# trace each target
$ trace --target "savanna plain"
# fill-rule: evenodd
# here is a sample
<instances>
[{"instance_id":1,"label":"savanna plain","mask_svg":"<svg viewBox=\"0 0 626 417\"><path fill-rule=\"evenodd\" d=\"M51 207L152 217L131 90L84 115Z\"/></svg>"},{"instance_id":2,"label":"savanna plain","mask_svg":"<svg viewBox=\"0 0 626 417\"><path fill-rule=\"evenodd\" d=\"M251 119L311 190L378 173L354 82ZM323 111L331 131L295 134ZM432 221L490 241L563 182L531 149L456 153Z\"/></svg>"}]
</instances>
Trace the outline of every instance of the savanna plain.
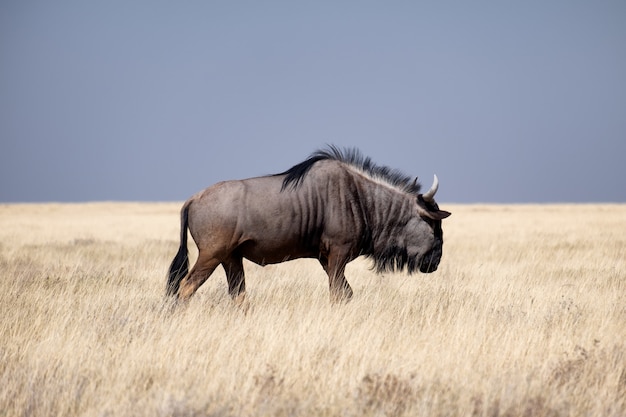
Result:
<instances>
[{"instance_id":1,"label":"savanna plain","mask_svg":"<svg viewBox=\"0 0 626 417\"><path fill-rule=\"evenodd\" d=\"M373 273L370 262L362 258L348 265L346 276L356 294L348 304L330 305L327 278L316 260L293 261L263 268L246 262L248 298L240 305L230 300L223 271L218 269L186 306L173 307L164 300L166 272L178 245L180 204L98 203L70 204L0 205L0 416L556 416L626 416L626 205L440 205L454 214L444 221L444 254L439 270L433 274Z\"/></svg>"}]
</instances>

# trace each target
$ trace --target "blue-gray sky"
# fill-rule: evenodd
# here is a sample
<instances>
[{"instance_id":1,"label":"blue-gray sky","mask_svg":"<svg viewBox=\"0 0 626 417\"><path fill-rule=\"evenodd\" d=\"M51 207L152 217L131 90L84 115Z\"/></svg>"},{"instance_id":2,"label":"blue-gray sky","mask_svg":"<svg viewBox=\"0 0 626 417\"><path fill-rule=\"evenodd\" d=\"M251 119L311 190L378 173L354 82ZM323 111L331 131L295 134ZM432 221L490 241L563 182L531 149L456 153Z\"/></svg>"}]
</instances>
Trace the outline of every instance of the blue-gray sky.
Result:
<instances>
[{"instance_id":1,"label":"blue-gray sky","mask_svg":"<svg viewBox=\"0 0 626 417\"><path fill-rule=\"evenodd\" d=\"M221 180L270 174L285 170L327 143L359 148L376 161L419 177L427 188L435 172L440 178L439 202L626 202L626 3L622 1L477 1L305 2L283 1L52 1L5 0L0 3L0 202L90 201L107 200L158 201L182 200L200 189Z\"/></svg>"}]
</instances>

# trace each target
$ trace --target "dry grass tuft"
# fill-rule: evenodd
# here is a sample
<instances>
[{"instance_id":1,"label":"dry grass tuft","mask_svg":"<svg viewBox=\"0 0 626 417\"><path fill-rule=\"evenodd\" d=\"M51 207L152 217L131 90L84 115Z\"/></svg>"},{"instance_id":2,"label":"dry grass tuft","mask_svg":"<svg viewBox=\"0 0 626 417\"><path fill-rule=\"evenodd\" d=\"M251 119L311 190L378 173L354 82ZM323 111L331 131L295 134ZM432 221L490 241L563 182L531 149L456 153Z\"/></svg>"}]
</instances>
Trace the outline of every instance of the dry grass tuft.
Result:
<instances>
[{"instance_id":1,"label":"dry grass tuft","mask_svg":"<svg viewBox=\"0 0 626 417\"><path fill-rule=\"evenodd\" d=\"M404 379L392 374L388 374L384 376L377 374L368 374L362 380L361 385L358 390L358 401L361 407L361 415L402 415L410 404L415 394L410 380Z\"/></svg>"},{"instance_id":2,"label":"dry grass tuft","mask_svg":"<svg viewBox=\"0 0 626 417\"><path fill-rule=\"evenodd\" d=\"M626 416L626 205L487 206L452 206L453 216L445 221L444 257L439 271L430 275L374 274L365 260L350 264L346 274L355 291L355 299L346 305L330 306L325 274L315 260L296 261L264 268L246 263L248 296L241 305L228 298L224 274L219 269L185 308L173 309L164 299L166 269L178 246L178 204L100 204L66 205L3 205L0 213L0 416L277 416L551 416Z\"/></svg>"}]
</instances>

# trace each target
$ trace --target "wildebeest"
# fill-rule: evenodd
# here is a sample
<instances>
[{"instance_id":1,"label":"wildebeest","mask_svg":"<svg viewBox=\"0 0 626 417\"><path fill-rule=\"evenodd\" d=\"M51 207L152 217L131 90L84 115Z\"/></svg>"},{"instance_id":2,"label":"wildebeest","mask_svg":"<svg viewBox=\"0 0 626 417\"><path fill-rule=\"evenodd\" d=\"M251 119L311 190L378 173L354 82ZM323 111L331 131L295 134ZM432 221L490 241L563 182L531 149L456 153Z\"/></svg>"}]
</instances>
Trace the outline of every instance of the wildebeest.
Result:
<instances>
[{"instance_id":1,"label":"wildebeest","mask_svg":"<svg viewBox=\"0 0 626 417\"><path fill-rule=\"evenodd\" d=\"M306 160L279 174L241 180L220 182L192 196L181 208L180 247L170 266L166 294L185 300L192 296L220 264L225 268L230 296L234 298L245 293L243 257L262 266L299 258L317 258L328 275L331 299L337 301L351 298L352 290L344 275L346 264L361 255L372 258L378 272L407 269L409 273L419 270L428 274L436 270L442 255L443 235L441 223L450 213L439 209L434 199L438 186L437 176L428 192L421 194L418 182L396 170L378 165L355 149L342 150L332 146L314 153ZM188 272L187 228L199 249L198 259L192 269Z\"/></svg>"}]
</instances>

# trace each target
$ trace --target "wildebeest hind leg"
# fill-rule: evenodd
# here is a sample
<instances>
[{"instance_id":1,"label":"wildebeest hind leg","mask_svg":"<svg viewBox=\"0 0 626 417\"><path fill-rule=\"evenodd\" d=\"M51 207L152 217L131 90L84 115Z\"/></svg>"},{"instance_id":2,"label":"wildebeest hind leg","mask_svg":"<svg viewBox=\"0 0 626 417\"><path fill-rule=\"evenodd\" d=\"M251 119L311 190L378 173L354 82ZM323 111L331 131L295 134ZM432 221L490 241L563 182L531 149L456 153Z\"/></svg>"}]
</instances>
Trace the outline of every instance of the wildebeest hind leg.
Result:
<instances>
[{"instance_id":1,"label":"wildebeest hind leg","mask_svg":"<svg viewBox=\"0 0 626 417\"><path fill-rule=\"evenodd\" d=\"M178 293L178 299L184 301L188 300L196 291L209 277L214 271L216 267L220 264L220 260L212 256L209 256L202 252L200 252L197 260L194 266L186 277L181 281Z\"/></svg>"},{"instance_id":2,"label":"wildebeest hind leg","mask_svg":"<svg viewBox=\"0 0 626 417\"><path fill-rule=\"evenodd\" d=\"M236 254L232 254L230 258L222 263L226 274L229 289L229 293L232 298L236 300L243 298L245 291L245 275L242 261L242 257Z\"/></svg>"}]
</instances>

